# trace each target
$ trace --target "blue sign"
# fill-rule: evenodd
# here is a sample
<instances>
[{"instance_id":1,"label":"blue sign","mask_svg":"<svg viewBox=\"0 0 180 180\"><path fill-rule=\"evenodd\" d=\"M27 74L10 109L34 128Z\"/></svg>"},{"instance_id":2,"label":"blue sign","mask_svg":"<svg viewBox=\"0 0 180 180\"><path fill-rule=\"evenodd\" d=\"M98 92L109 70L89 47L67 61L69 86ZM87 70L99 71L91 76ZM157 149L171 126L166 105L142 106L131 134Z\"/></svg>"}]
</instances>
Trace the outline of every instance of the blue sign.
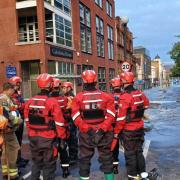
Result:
<instances>
[{"instance_id":1,"label":"blue sign","mask_svg":"<svg viewBox=\"0 0 180 180\"><path fill-rule=\"evenodd\" d=\"M11 66L7 66L6 69L6 77L9 78L13 77L17 75L16 67Z\"/></svg>"}]
</instances>

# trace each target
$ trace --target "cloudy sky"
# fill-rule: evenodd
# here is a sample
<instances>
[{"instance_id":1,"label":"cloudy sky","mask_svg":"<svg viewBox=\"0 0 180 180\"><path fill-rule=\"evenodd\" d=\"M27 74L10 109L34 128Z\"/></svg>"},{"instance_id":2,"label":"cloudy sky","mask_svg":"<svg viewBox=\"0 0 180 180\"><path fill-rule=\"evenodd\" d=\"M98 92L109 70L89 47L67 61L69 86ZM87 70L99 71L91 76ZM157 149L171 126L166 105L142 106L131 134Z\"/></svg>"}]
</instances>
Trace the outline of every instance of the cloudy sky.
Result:
<instances>
[{"instance_id":1,"label":"cloudy sky","mask_svg":"<svg viewBox=\"0 0 180 180\"><path fill-rule=\"evenodd\" d=\"M178 38L175 37L175 35L180 34L180 0L115 0L116 6L116 15L121 16L129 16L129 21L128 25L130 29L133 33L134 38L134 46L138 46L141 45L147 48L150 52L151 58L154 58L158 53L164 63L168 64L172 62L168 53L172 46L175 41L178 41Z\"/></svg>"}]
</instances>

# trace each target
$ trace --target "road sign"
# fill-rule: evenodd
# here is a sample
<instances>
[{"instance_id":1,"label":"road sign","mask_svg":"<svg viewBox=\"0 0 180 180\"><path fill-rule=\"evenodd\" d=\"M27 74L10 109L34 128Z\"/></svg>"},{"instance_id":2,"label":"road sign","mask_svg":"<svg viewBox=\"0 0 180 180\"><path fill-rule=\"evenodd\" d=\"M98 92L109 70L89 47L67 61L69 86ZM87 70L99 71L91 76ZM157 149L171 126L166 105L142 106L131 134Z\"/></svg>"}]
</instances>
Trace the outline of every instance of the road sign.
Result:
<instances>
[{"instance_id":1,"label":"road sign","mask_svg":"<svg viewBox=\"0 0 180 180\"><path fill-rule=\"evenodd\" d=\"M16 67L12 66L7 66L6 69L6 77L9 78L13 77L17 75Z\"/></svg>"},{"instance_id":2,"label":"road sign","mask_svg":"<svg viewBox=\"0 0 180 180\"><path fill-rule=\"evenodd\" d=\"M127 72L129 72L131 70L131 66L130 63L126 62L123 62L121 66L122 70L122 71Z\"/></svg>"}]
</instances>

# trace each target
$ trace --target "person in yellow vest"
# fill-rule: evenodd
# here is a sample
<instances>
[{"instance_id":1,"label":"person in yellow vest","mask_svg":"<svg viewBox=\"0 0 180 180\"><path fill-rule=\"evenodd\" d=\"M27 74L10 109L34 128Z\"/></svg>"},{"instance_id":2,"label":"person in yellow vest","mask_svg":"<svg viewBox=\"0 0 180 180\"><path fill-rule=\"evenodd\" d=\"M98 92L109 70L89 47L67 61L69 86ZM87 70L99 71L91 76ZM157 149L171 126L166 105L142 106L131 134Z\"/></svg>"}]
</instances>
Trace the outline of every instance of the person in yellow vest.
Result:
<instances>
[{"instance_id":1,"label":"person in yellow vest","mask_svg":"<svg viewBox=\"0 0 180 180\"><path fill-rule=\"evenodd\" d=\"M17 107L14 105L11 99L11 97L14 92L14 86L9 83L4 83L3 86L3 91L0 95L0 105L3 109L1 112L3 117L8 120L7 124L7 128L5 125L5 129L3 129L2 133L2 137L4 141L4 143L2 145L2 155L1 159L2 173L4 179L9 178L12 180L19 180L18 170L16 164L17 159L18 151L20 147L15 134L15 131L20 123L21 123L21 119L20 115L18 115Z\"/></svg>"},{"instance_id":2,"label":"person in yellow vest","mask_svg":"<svg viewBox=\"0 0 180 180\"><path fill-rule=\"evenodd\" d=\"M3 137L3 132L6 128L8 123L8 119L4 117L4 110L3 106L0 106L0 158L2 154L2 148L4 140Z\"/></svg>"}]
</instances>

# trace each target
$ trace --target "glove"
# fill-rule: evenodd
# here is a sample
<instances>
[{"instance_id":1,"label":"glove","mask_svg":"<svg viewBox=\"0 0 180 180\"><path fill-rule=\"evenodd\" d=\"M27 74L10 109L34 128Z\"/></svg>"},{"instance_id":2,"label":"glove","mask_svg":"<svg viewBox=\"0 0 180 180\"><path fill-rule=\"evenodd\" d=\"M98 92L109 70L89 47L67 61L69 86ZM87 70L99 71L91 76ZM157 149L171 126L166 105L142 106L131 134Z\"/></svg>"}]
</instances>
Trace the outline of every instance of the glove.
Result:
<instances>
[{"instance_id":1,"label":"glove","mask_svg":"<svg viewBox=\"0 0 180 180\"><path fill-rule=\"evenodd\" d=\"M95 145L98 145L99 143L102 139L105 133L102 129L100 129L96 132L94 140Z\"/></svg>"},{"instance_id":2,"label":"glove","mask_svg":"<svg viewBox=\"0 0 180 180\"><path fill-rule=\"evenodd\" d=\"M113 140L111 146L111 151L115 151L114 150L117 144L119 139L117 138L113 138Z\"/></svg>"}]
</instances>

